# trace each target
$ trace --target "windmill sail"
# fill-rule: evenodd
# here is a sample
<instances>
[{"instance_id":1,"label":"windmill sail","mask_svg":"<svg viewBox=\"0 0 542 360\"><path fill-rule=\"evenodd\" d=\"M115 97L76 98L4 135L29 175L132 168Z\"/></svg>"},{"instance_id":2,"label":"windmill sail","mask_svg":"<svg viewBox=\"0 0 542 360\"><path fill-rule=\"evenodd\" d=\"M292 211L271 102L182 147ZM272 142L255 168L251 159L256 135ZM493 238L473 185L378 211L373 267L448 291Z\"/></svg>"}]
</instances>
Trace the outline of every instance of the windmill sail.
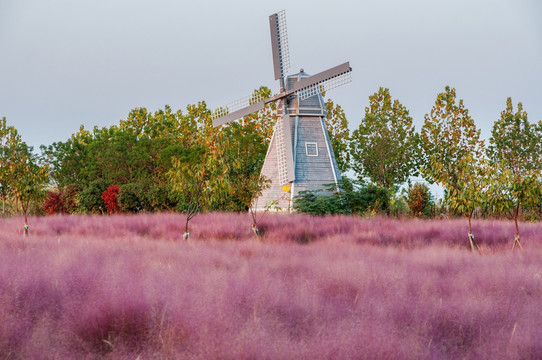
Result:
<instances>
[{"instance_id":1,"label":"windmill sail","mask_svg":"<svg viewBox=\"0 0 542 360\"><path fill-rule=\"evenodd\" d=\"M264 108L265 104L295 95L302 100L345 84L351 81L351 68L348 62L342 64L301 80L293 85L293 87L269 98L249 96L240 99L219 108L213 112L213 126L216 127L238 119L242 117L261 110Z\"/></svg>"},{"instance_id":2,"label":"windmill sail","mask_svg":"<svg viewBox=\"0 0 542 360\"><path fill-rule=\"evenodd\" d=\"M290 64L288 41L286 26L285 11L283 10L274 14L269 17L272 48L275 80L283 80L285 75L289 68Z\"/></svg>"},{"instance_id":3,"label":"windmill sail","mask_svg":"<svg viewBox=\"0 0 542 360\"><path fill-rule=\"evenodd\" d=\"M351 82L351 72L352 70L348 62L342 64L302 80L294 84L293 90L301 101L302 100L329 90L345 84Z\"/></svg>"},{"instance_id":4,"label":"windmill sail","mask_svg":"<svg viewBox=\"0 0 542 360\"><path fill-rule=\"evenodd\" d=\"M234 110L233 112L229 112L229 107L227 106L218 109L218 111L215 111L212 117L213 119L213 127L217 127L230 122L264 109L265 104L264 100L251 105L245 106L238 110Z\"/></svg>"}]
</instances>

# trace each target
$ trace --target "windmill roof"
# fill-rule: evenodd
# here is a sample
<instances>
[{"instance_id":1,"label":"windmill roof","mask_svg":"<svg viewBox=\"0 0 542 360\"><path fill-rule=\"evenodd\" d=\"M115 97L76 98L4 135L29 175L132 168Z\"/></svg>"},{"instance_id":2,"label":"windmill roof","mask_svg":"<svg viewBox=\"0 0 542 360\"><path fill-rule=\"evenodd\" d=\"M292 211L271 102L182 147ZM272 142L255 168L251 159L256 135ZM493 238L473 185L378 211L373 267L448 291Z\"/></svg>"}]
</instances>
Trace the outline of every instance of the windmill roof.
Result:
<instances>
[{"instance_id":1,"label":"windmill roof","mask_svg":"<svg viewBox=\"0 0 542 360\"><path fill-rule=\"evenodd\" d=\"M293 74L287 76L287 78L294 77L303 77L301 78L309 77L310 75L306 73L303 69L299 69L301 70L297 73Z\"/></svg>"}]
</instances>

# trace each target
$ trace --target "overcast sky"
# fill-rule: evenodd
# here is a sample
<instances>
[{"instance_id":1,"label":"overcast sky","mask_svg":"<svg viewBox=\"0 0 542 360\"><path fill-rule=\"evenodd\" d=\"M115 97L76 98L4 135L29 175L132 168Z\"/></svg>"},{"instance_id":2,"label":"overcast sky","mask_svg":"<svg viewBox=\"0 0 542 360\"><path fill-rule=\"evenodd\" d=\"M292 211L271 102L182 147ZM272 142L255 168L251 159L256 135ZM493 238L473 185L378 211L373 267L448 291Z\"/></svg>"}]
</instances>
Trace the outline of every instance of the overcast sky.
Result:
<instances>
[{"instance_id":1,"label":"overcast sky","mask_svg":"<svg viewBox=\"0 0 542 360\"><path fill-rule=\"evenodd\" d=\"M490 136L491 126L505 106L506 98L511 96L515 104L522 101L532 123L542 119L542 0L386 0L376 1L306 0L247 1L165 0L0 0L0 115L17 128L25 141L37 149L41 145L66 140L83 125L88 129L116 124L134 108L143 107L153 111L169 105L176 111L204 99L212 109L250 93L263 84L278 92L278 86L273 77L268 15L283 9L286 11L292 74L303 67L308 74L313 74L349 60L353 70L352 83L328 92L328 96L345 109L352 130L358 126L370 96L381 86L389 88L392 96L409 109L418 130L439 93L447 85L454 86L486 139Z\"/></svg>"}]
</instances>

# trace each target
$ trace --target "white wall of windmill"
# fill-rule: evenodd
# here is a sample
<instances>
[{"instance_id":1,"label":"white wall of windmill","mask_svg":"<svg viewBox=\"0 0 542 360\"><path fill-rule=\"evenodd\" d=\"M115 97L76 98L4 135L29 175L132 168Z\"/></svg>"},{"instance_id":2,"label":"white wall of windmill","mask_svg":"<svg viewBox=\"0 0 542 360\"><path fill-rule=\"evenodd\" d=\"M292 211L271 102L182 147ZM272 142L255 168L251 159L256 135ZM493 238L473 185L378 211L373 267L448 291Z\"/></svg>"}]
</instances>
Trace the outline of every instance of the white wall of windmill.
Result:
<instances>
[{"instance_id":1,"label":"white wall of windmill","mask_svg":"<svg viewBox=\"0 0 542 360\"><path fill-rule=\"evenodd\" d=\"M255 200L256 210L259 211L264 211L271 202L276 204L269 210L277 209L283 211L289 211L291 204L291 195L289 186L284 186L279 179L279 170L277 152L277 139L282 137L277 132L278 121L275 125L275 130L269 146L265 160L262 169L261 174L272 181L269 188L263 190L261 196Z\"/></svg>"}]
</instances>

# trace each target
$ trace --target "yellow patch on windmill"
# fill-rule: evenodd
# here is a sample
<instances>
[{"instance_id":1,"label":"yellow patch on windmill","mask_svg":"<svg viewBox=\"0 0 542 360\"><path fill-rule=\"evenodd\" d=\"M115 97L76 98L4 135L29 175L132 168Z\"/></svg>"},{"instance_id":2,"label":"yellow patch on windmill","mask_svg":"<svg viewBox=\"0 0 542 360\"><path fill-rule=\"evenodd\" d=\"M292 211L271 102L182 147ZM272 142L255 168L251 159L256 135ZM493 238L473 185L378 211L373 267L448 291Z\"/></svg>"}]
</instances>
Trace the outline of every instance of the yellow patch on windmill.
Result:
<instances>
[{"instance_id":1,"label":"yellow patch on windmill","mask_svg":"<svg viewBox=\"0 0 542 360\"><path fill-rule=\"evenodd\" d=\"M290 185L283 185L282 190L284 192L289 192L290 190Z\"/></svg>"}]
</instances>

